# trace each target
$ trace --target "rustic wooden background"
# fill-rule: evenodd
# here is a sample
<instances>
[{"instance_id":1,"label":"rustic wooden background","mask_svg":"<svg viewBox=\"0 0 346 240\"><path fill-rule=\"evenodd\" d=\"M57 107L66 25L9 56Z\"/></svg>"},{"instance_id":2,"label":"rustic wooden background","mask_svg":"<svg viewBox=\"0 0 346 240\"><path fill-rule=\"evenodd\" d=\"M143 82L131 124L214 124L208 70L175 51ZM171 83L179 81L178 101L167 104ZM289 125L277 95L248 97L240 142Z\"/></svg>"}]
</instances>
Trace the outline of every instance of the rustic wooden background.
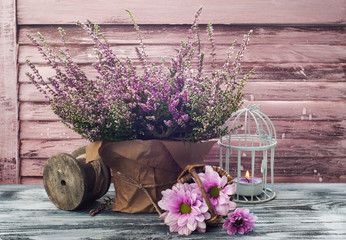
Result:
<instances>
[{"instance_id":1,"label":"rustic wooden background","mask_svg":"<svg viewBox=\"0 0 346 240\"><path fill-rule=\"evenodd\" d=\"M322 0L247 0L237 1L225 0L207 1L191 0L160 1L156 0L106 1L73 0L67 1L43 0L1 0L0 5L0 90L1 94L0 103L1 108L0 123L0 183L41 183L44 164L49 157L60 152L70 152L87 142L60 123L58 117L51 112L48 104L24 74L30 70L25 63L26 58L38 65L43 76L49 76L52 72L26 36L27 33L41 32L52 46L57 47L61 46L57 27L61 26L66 30L68 46L74 58L90 76L94 75L91 65L95 58L90 39L75 24L78 19L82 21L90 20L101 25L101 30L110 41L115 51L121 58L126 56L135 57L136 35L125 9L130 9L140 26L150 59L158 62L162 56L168 57L185 37L196 10L203 4L204 10L201 17L201 27L203 33L209 20L214 23L215 36L218 58L221 64L226 51L235 38L240 39L248 30L253 29L254 33L243 64L245 70L255 67L256 71L248 81L245 90L245 98L261 105L262 111L271 118L277 130L278 142L275 158L275 178L277 182L346 182L346 142L345 138L346 88L346 0L332 0L327 2ZM218 164L218 150L216 145L206 159L207 163ZM208 48L206 34L203 34L204 49Z\"/></svg>"}]
</instances>

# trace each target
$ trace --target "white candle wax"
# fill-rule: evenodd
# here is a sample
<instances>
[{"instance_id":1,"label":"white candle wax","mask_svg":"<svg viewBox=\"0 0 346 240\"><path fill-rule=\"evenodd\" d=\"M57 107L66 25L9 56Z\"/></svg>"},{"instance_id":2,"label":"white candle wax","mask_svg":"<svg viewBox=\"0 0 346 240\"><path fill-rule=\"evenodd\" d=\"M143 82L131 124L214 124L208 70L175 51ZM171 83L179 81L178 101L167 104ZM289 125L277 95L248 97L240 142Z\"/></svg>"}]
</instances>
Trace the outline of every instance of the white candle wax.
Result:
<instances>
[{"instance_id":1,"label":"white candle wax","mask_svg":"<svg viewBox=\"0 0 346 240\"><path fill-rule=\"evenodd\" d=\"M240 177L239 180L239 184L238 182L238 178L235 178L233 182L237 184L237 187L236 194L243 196L256 196L261 194L262 192L262 180L259 178L253 178L254 182L252 185L252 178Z\"/></svg>"}]
</instances>

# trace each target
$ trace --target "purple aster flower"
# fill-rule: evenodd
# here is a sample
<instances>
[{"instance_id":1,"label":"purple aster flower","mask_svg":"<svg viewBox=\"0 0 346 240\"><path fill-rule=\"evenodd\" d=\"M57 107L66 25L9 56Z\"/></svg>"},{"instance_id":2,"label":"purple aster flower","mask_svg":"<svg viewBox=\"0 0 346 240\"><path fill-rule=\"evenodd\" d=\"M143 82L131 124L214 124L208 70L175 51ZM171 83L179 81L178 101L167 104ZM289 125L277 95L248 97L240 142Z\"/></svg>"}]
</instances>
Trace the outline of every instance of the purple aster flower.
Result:
<instances>
[{"instance_id":1,"label":"purple aster flower","mask_svg":"<svg viewBox=\"0 0 346 240\"><path fill-rule=\"evenodd\" d=\"M206 191L209 195L210 200L214 208L216 214L224 216L227 215L230 210L234 210L236 208L236 204L230 200L229 195L233 195L236 190L236 184L227 185L227 177L225 176L220 177L218 173L213 170L211 166L206 166L205 173L199 173L198 175Z\"/></svg>"},{"instance_id":2,"label":"purple aster flower","mask_svg":"<svg viewBox=\"0 0 346 240\"><path fill-rule=\"evenodd\" d=\"M210 213L208 212L208 208L205 202L201 199L199 197L195 188L193 188L190 184L186 183L177 183L172 189L168 189L162 192L163 197L158 203L160 208L166 211L160 217L170 228L170 232L177 232L181 235L189 235L197 229L200 232L206 232L206 225L205 220L210 218Z\"/></svg>"},{"instance_id":3,"label":"purple aster flower","mask_svg":"<svg viewBox=\"0 0 346 240\"><path fill-rule=\"evenodd\" d=\"M237 208L236 210L228 215L229 219L230 220L225 220L223 225L223 229L227 230L228 235L233 235L238 234L236 233L243 234L252 231L252 230L255 226L255 222L257 221L258 217L249 212L249 209L243 208Z\"/></svg>"}]
</instances>

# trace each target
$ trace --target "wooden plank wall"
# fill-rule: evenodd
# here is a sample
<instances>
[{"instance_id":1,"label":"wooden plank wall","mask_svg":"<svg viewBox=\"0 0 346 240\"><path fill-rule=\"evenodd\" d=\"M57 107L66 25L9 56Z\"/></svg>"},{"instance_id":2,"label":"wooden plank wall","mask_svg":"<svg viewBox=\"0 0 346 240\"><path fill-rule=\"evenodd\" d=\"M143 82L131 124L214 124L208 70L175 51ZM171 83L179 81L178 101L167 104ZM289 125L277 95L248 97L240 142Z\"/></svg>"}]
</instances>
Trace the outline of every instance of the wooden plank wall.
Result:
<instances>
[{"instance_id":1,"label":"wooden plank wall","mask_svg":"<svg viewBox=\"0 0 346 240\"><path fill-rule=\"evenodd\" d=\"M19 183L19 177L18 146L18 116L17 97L18 93L17 86L17 46L16 11L16 6L15 1L0 1L0 137L0 183Z\"/></svg>"},{"instance_id":2,"label":"wooden plank wall","mask_svg":"<svg viewBox=\"0 0 346 240\"><path fill-rule=\"evenodd\" d=\"M221 63L229 46L236 37L239 41L248 30L253 29L254 33L244 60L244 69L257 68L247 83L245 90L245 98L261 105L262 109L272 120L277 130L278 142L275 158L275 170L276 182L346 182L346 144L345 135L346 91L345 87L346 39L346 0L334 0L327 3L322 0L269 0L257 1L253 0L233 1L220 0L214 1L183 0L167 1L152 0L148 1L81 1L77 0L64 2L52 0L17 0L18 40L19 45L18 66L20 138L20 183L40 183L44 164L49 157L60 152L70 152L87 142L61 124L52 112L43 97L38 93L24 74L29 70L24 61L28 58L39 66L41 73L46 76L52 73L26 36L27 33L41 32L54 47L61 46L57 26L63 26L67 33L67 43L74 58L90 76L96 75L91 66L94 59L91 40L75 24L76 20L84 21L88 19L101 25L101 30L110 41L114 50L121 59L127 56L135 59L136 34L125 9L131 9L140 26L149 56L151 61L159 61L162 56L168 57L186 36L189 26L198 7L203 4L204 8L201 19L202 32L205 33L206 25L209 21L214 23L217 59ZM218 164L218 152L216 146L206 159L207 163ZM203 34L203 49L208 49L207 35Z\"/></svg>"}]
</instances>

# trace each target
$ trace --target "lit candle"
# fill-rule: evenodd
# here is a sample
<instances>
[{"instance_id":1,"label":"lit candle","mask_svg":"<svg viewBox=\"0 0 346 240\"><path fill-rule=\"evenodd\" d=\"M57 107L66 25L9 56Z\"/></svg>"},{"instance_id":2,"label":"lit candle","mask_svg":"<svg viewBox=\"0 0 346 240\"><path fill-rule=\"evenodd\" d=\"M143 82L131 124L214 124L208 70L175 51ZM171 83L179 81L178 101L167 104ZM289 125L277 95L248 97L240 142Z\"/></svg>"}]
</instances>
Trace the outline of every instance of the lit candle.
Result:
<instances>
[{"instance_id":1,"label":"lit candle","mask_svg":"<svg viewBox=\"0 0 346 240\"><path fill-rule=\"evenodd\" d=\"M256 196L261 194L262 192L262 180L259 178L253 177L252 179L250 176L249 171L246 171L245 177L240 177L239 180L239 184L238 182L238 178L235 178L233 182L238 183L237 186L236 194L243 196ZM252 180L253 178L253 182L252 184Z\"/></svg>"}]
</instances>

